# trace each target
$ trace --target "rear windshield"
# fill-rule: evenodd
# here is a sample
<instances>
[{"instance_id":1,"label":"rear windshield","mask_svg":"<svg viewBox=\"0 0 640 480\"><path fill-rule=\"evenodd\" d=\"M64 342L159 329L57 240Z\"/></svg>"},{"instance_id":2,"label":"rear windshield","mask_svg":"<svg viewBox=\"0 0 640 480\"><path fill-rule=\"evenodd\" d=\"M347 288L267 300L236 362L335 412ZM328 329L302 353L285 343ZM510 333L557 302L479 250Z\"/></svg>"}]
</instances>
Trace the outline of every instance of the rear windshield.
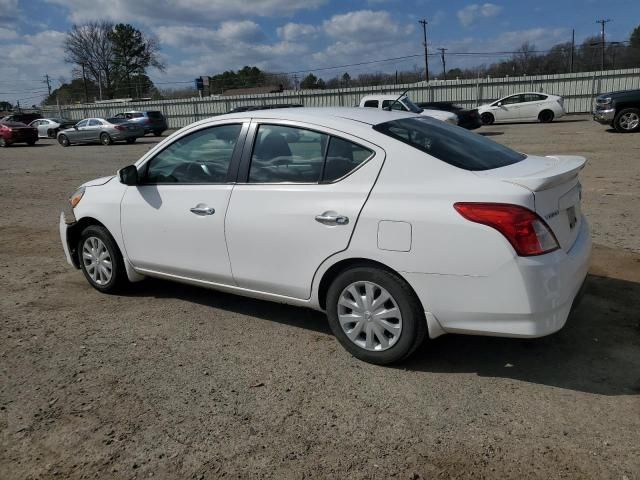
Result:
<instances>
[{"instance_id":1,"label":"rear windshield","mask_svg":"<svg viewBox=\"0 0 640 480\"><path fill-rule=\"evenodd\" d=\"M452 126L441 121L424 117L413 117L386 122L372 127L377 131L398 140L449 164L462 169L473 171L489 170L510 165L525 159L526 155L517 152L490 140L481 135L456 126Z\"/></svg>"},{"instance_id":2,"label":"rear windshield","mask_svg":"<svg viewBox=\"0 0 640 480\"><path fill-rule=\"evenodd\" d=\"M161 112L159 111L148 111L147 114L148 118L155 119L161 119L163 116Z\"/></svg>"},{"instance_id":3,"label":"rear windshield","mask_svg":"<svg viewBox=\"0 0 640 480\"><path fill-rule=\"evenodd\" d=\"M24 123L15 121L2 121L1 123L6 126L9 127L23 127L28 126Z\"/></svg>"},{"instance_id":4,"label":"rear windshield","mask_svg":"<svg viewBox=\"0 0 640 480\"><path fill-rule=\"evenodd\" d=\"M123 118L113 117L114 118L110 118L106 119L106 121L112 124L118 124L127 122L127 119Z\"/></svg>"}]
</instances>

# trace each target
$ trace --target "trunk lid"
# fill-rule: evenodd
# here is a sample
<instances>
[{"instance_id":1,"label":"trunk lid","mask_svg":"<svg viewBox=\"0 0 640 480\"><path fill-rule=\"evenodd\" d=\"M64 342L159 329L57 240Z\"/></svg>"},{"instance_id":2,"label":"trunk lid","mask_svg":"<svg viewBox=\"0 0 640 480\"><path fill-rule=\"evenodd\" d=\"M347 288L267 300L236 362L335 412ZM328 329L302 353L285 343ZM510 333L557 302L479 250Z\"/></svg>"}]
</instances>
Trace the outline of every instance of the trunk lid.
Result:
<instances>
[{"instance_id":1,"label":"trunk lid","mask_svg":"<svg viewBox=\"0 0 640 480\"><path fill-rule=\"evenodd\" d=\"M579 172L586 165L586 158L577 156L535 156L529 156L521 162L497 169L473 172L478 176L496 179L521 186L531 191L534 197L535 211L548 225L555 235L562 249L566 252L570 250L576 240L581 227L582 218L581 211L581 187L578 176Z\"/></svg>"}]
</instances>

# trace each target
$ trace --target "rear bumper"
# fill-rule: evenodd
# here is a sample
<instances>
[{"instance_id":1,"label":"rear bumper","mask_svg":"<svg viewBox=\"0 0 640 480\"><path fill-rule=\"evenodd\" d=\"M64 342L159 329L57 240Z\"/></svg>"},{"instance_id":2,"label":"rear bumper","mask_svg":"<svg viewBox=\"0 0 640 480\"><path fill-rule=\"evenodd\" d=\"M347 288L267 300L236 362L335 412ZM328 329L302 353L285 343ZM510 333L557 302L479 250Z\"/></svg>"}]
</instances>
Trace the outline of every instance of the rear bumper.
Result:
<instances>
[{"instance_id":1,"label":"rear bumper","mask_svg":"<svg viewBox=\"0 0 640 480\"><path fill-rule=\"evenodd\" d=\"M615 117L615 108L609 109L602 109L604 110L595 109L593 112L593 119L598 122L602 124L610 125L613 121Z\"/></svg>"},{"instance_id":2,"label":"rear bumper","mask_svg":"<svg viewBox=\"0 0 640 480\"><path fill-rule=\"evenodd\" d=\"M580 234L569 252L559 251L537 257L517 257L487 276L432 275L411 273L403 274L416 291L424 306L437 321L442 333L457 333L511 337L540 337L554 333L564 326L586 278L591 250L591 241L588 223L583 216Z\"/></svg>"}]
</instances>

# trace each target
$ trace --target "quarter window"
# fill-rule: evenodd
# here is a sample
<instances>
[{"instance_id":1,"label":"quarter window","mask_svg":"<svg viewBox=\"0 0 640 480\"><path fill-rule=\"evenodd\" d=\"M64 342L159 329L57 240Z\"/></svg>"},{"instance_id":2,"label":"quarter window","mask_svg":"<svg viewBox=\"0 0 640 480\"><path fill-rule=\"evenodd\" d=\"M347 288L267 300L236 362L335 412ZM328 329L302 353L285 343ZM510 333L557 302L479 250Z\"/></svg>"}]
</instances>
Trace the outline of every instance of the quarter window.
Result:
<instances>
[{"instance_id":1,"label":"quarter window","mask_svg":"<svg viewBox=\"0 0 640 480\"><path fill-rule=\"evenodd\" d=\"M200 130L177 140L149 161L146 174L146 183L179 183L183 184L204 183L223 183L227 181L227 175L233 154L241 129L241 124L232 124Z\"/></svg>"},{"instance_id":2,"label":"quarter window","mask_svg":"<svg viewBox=\"0 0 640 480\"><path fill-rule=\"evenodd\" d=\"M379 103L378 100L368 100L364 102L364 107L378 108Z\"/></svg>"},{"instance_id":3,"label":"quarter window","mask_svg":"<svg viewBox=\"0 0 640 480\"><path fill-rule=\"evenodd\" d=\"M322 182L332 182L345 176L367 160L373 153L372 151L346 140L335 137L331 137L327 153L327 155Z\"/></svg>"}]
</instances>

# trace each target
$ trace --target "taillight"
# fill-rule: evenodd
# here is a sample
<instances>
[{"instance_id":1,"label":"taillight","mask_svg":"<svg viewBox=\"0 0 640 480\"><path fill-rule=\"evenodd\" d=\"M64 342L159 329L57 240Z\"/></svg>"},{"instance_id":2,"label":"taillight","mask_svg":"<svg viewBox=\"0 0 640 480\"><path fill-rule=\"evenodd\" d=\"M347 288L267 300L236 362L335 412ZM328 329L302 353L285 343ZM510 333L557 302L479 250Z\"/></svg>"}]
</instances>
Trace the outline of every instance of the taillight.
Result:
<instances>
[{"instance_id":1,"label":"taillight","mask_svg":"<svg viewBox=\"0 0 640 480\"><path fill-rule=\"evenodd\" d=\"M114 128L120 131L124 131L125 129L126 128L120 125L115 125Z\"/></svg>"},{"instance_id":2,"label":"taillight","mask_svg":"<svg viewBox=\"0 0 640 480\"><path fill-rule=\"evenodd\" d=\"M467 203L461 202L454 204L454 208L467 220L489 226L499 231L511 244L519 256L533 256L548 253L559 248L558 242L555 236L543 219L529 209L518 205L495 203Z\"/></svg>"}]
</instances>

